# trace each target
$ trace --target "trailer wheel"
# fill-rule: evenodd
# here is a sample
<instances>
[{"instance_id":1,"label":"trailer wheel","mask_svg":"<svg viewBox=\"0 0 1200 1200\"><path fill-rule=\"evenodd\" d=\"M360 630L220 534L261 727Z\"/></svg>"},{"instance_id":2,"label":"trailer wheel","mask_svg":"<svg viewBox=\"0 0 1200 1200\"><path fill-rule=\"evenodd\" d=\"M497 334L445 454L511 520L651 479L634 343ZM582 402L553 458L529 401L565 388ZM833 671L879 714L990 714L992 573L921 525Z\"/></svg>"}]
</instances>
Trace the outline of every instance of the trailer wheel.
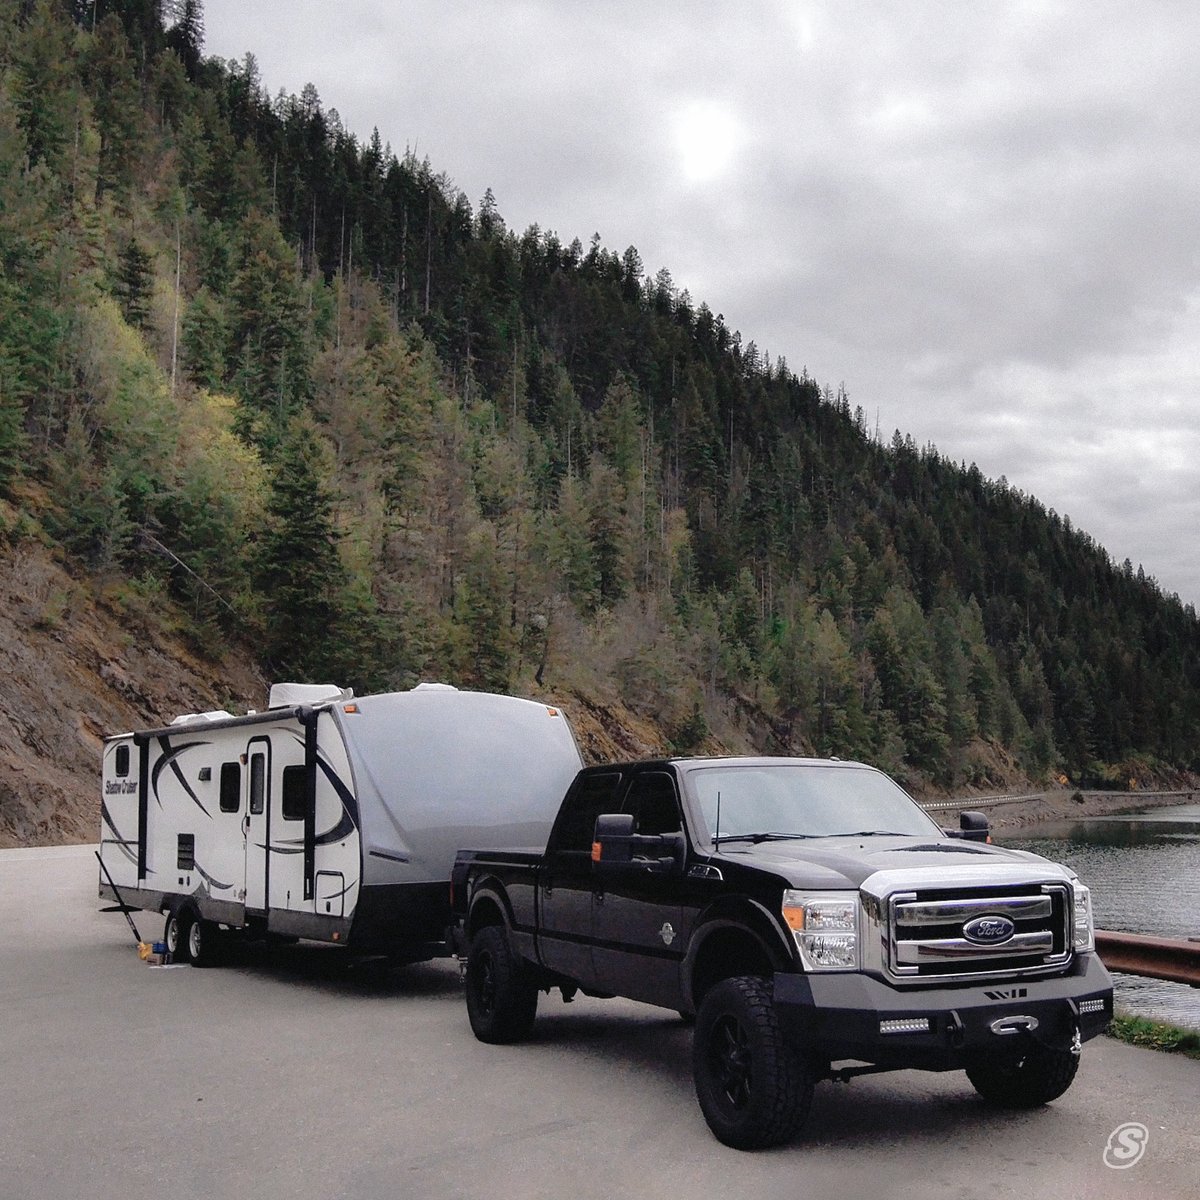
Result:
<instances>
[{"instance_id":1,"label":"trailer wheel","mask_svg":"<svg viewBox=\"0 0 1200 1200\"><path fill-rule=\"evenodd\" d=\"M187 956L194 967L209 967L217 964L220 957L221 932L217 924L195 916L188 925L186 938Z\"/></svg>"},{"instance_id":2,"label":"trailer wheel","mask_svg":"<svg viewBox=\"0 0 1200 1200\"><path fill-rule=\"evenodd\" d=\"M538 991L518 957L513 954L504 929L499 926L486 926L476 932L470 943L465 978L466 1001L471 1028L477 1038L485 1043L502 1044L521 1041L531 1034L536 1015Z\"/></svg>"},{"instance_id":3,"label":"trailer wheel","mask_svg":"<svg viewBox=\"0 0 1200 1200\"><path fill-rule=\"evenodd\" d=\"M771 982L758 976L739 976L719 982L706 994L697 1014L693 1050L693 1071L698 1102L711 1131L722 1143L738 1149L755 1149L782 1144L794 1136L808 1114L813 1092L813 1075L799 1050L782 1033L774 1007Z\"/></svg>"},{"instance_id":4,"label":"trailer wheel","mask_svg":"<svg viewBox=\"0 0 1200 1200\"><path fill-rule=\"evenodd\" d=\"M988 1102L999 1107L1018 1109L1034 1108L1055 1100L1066 1092L1073 1081L1079 1065L1079 1055L1069 1049L1057 1049L1032 1042L1020 1057L1009 1059L984 1059L966 1068L966 1075L976 1090Z\"/></svg>"},{"instance_id":5,"label":"trailer wheel","mask_svg":"<svg viewBox=\"0 0 1200 1200\"><path fill-rule=\"evenodd\" d=\"M187 962L187 923L184 918L185 914L177 909L171 909L167 914L164 927L163 940L170 958L171 962Z\"/></svg>"}]
</instances>

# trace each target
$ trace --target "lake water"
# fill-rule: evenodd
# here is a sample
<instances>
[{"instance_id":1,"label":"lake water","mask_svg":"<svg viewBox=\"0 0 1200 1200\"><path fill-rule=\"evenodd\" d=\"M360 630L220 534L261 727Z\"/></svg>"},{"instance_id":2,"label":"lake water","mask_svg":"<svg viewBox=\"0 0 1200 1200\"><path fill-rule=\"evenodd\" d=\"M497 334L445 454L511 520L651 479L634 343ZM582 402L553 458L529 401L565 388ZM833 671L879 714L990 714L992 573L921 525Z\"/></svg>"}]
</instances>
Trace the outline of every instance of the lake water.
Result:
<instances>
[{"instance_id":1,"label":"lake water","mask_svg":"<svg viewBox=\"0 0 1200 1200\"><path fill-rule=\"evenodd\" d=\"M1087 818L994 835L997 843L1035 852L1069 865L1091 890L1097 928L1176 938L1200 937L1200 804L1188 804L1118 816ZM1200 988L1117 974L1114 978L1119 1008L1200 1030Z\"/></svg>"}]
</instances>

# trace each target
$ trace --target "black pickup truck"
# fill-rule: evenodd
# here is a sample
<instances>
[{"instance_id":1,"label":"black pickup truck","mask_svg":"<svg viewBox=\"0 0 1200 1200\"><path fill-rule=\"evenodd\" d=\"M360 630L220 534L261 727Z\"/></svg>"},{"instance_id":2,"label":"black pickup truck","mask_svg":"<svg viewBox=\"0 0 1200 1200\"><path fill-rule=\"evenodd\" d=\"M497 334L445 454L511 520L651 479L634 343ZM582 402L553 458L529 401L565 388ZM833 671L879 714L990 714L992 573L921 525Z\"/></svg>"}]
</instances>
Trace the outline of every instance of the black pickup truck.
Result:
<instances>
[{"instance_id":1,"label":"black pickup truck","mask_svg":"<svg viewBox=\"0 0 1200 1200\"><path fill-rule=\"evenodd\" d=\"M674 1010L695 1021L693 1067L699 1105L713 1133L727 1145L746 1149L778 1144L795 1135L807 1115L815 1081L895 1069L964 1070L979 1094L998 1106L1033 1107L1060 1097L1075 1077L1082 1042L1102 1032L1112 1016L1112 982L1095 953L1089 893L1069 869L1033 855L989 845L986 818L964 812L959 830L943 831L887 775L858 763L780 758L670 759L584 769L566 795L544 853L460 851L453 870L454 944L466 958L466 998L471 1028L483 1042L518 1042L532 1033L540 991L626 997Z\"/></svg>"}]
</instances>

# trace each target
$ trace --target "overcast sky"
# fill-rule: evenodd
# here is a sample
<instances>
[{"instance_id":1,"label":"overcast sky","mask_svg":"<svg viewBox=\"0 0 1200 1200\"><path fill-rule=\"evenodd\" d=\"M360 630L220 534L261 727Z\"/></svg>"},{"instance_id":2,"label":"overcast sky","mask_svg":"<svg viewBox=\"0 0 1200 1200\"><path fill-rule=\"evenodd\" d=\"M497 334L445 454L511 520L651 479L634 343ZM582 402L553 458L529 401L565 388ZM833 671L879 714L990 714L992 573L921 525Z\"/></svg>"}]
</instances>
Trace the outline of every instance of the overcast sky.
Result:
<instances>
[{"instance_id":1,"label":"overcast sky","mask_svg":"<svg viewBox=\"0 0 1200 1200\"><path fill-rule=\"evenodd\" d=\"M1200 5L1170 0L1148 3L951 0L741 0L660 0L205 0L206 52L230 59L254 52L267 90L297 93L310 81L350 131L428 156L476 205L490 186L511 229L538 225L586 243L595 231L617 253L635 244L650 274L666 265L676 281L762 349L848 395L888 440L895 428L1035 495L1188 602L1200 604L1200 402L1200 247L1196 233L1200 179Z\"/></svg>"}]
</instances>

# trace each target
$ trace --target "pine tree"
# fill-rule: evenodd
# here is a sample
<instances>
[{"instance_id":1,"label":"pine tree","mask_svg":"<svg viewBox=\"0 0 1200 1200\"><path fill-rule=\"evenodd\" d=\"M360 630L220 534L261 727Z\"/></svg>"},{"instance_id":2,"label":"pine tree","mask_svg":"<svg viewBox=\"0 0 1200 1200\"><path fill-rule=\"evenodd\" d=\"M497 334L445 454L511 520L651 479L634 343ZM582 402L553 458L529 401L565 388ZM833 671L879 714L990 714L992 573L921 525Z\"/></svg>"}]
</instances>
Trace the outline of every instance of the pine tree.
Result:
<instances>
[{"instance_id":1,"label":"pine tree","mask_svg":"<svg viewBox=\"0 0 1200 1200\"><path fill-rule=\"evenodd\" d=\"M266 657L279 669L308 677L319 675L337 656L337 619L341 594L349 579L338 552L339 532L334 520L334 495L329 482L329 463L311 421L299 417L290 423L278 448L267 504L268 523L258 550L257 581L265 605Z\"/></svg>"},{"instance_id":2,"label":"pine tree","mask_svg":"<svg viewBox=\"0 0 1200 1200\"><path fill-rule=\"evenodd\" d=\"M189 305L183 321L181 335L182 367L187 376L199 386L215 391L224 383L229 334L223 305L208 289L202 287Z\"/></svg>"},{"instance_id":3,"label":"pine tree","mask_svg":"<svg viewBox=\"0 0 1200 1200\"><path fill-rule=\"evenodd\" d=\"M245 431L258 440L274 438L311 394L312 346L295 256L269 216L253 211L242 224L241 259L231 295L231 365L236 386L246 408Z\"/></svg>"},{"instance_id":4,"label":"pine tree","mask_svg":"<svg viewBox=\"0 0 1200 1200\"><path fill-rule=\"evenodd\" d=\"M136 237L130 237L121 253L118 276L113 289L126 321L135 328L145 328L149 320L153 275L153 267L151 257Z\"/></svg>"},{"instance_id":5,"label":"pine tree","mask_svg":"<svg viewBox=\"0 0 1200 1200\"><path fill-rule=\"evenodd\" d=\"M204 39L204 20L201 0L172 0L169 13L164 4L164 15L174 20L167 32L166 43L178 56L186 71L189 79L195 79L200 65Z\"/></svg>"},{"instance_id":6,"label":"pine tree","mask_svg":"<svg viewBox=\"0 0 1200 1200\"><path fill-rule=\"evenodd\" d=\"M854 658L832 614L823 609L810 625L804 650L813 685L813 705L809 719L814 747L820 755L850 756L862 750L865 739L865 726Z\"/></svg>"},{"instance_id":7,"label":"pine tree","mask_svg":"<svg viewBox=\"0 0 1200 1200\"><path fill-rule=\"evenodd\" d=\"M580 613L594 612L600 596L599 575L593 554L590 532L590 512L582 489L575 476L567 476L561 483L551 543L550 555L567 595Z\"/></svg>"},{"instance_id":8,"label":"pine tree","mask_svg":"<svg viewBox=\"0 0 1200 1200\"><path fill-rule=\"evenodd\" d=\"M37 0L31 15L20 32L12 52L13 71L13 94L31 166L44 162L54 171L62 167L65 152L70 142L77 111L77 79L69 29L58 17L52 0Z\"/></svg>"},{"instance_id":9,"label":"pine tree","mask_svg":"<svg viewBox=\"0 0 1200 1200\"><path fill-rule=\"evenodd\" d=\"M632 542L627 514L625 489L616 471L599 455L595 455L590 466L586 492L586 501L589 509L588 534L591 545L591 560L595 567L599 599L603 603L611 605L626 595L633 577L631 558Z\"/></svg>"},{"instance_id":10,"label":"pine tree","mask_svg":"<svg viewBox=\"0 0 1200 1200\"><path fill-rule=\"evenodd\" d=\"M22 471L29 440L24 429L25 408L22 399L22 388L18 365L7 348L0 341L0 495L8 494L14 480Z\"/></svg>"},{"instance_id":11,"label":"pine tree","mask_svg":"<svg viewBox=\"0 0 1200 1200\"><path fill-rule=\"evenodd\" d=\"M137 157L142 143L142 116L139 87L132 50L119 18L110 12L99 24L85 65L89 90L93 98L94 121L100 136L100 156L96 182L96 199L98 204L107 189L113 189L120 198L126 197L132 184Z\"/></svg>"}]
</instances>

